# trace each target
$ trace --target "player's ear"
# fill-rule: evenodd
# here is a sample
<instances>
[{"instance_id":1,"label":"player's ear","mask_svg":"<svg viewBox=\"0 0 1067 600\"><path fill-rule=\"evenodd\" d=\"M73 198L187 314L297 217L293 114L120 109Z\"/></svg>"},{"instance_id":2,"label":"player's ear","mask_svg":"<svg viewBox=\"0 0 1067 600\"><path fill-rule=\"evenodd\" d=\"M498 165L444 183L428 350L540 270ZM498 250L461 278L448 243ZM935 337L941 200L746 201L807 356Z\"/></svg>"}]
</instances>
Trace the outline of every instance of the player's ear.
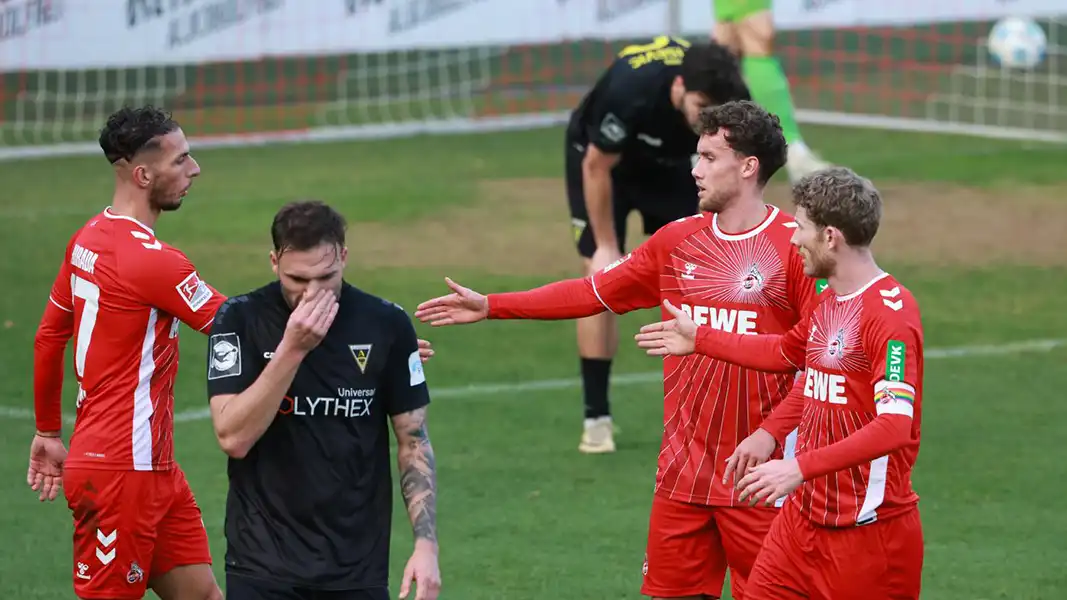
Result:
<instances>
[{"instance_id":1,"label":"player's ear","mask_svg":"<svg viewBox=\"0 0 1067 600\"><path fill-rule=\"evenodd\" d=\"M672 83L672 96L679 98L683 98L686 91L684 81L681 75L676 75ZM679 100L677 102L681 105L683 101Z\"/></svg>"},{"instance_id":2,"label":"player's ear","mask_svg":"<svg viewBox=\"0 0 1067 600\"><path fill-rule=\"evenodd\" d=\"M152 182L152 175L149 171L148 167L143 163L133 164L131 171L131 179L137 186L148 188Z\"/></svg>"},{"instance_id":3,"label":"player's ear","mask_svg":"<svg viewBox=\"0 0 1067 600\"><path fill-rule=\"evenodd\" d=\"M275 250L270 250L270 260L273 272L277 275L278 273L278 256Z\"/></svg>"},{"instance_id":4,"label":"player's ear","mask_svg":"<svg viewBox=\"0 0 1067 600\"><path fill-rule=\"evenodd\" d=\"M824 227L824 233L827 243L827 248L831 250L843 248L846 244L845 240L841 231L835 227L829 226Z\"/></svg>"},{"instance_id":5,"label":"player's ear","mask_svg":"<svg viewBox=\"0 0 1067 600\"><path fill-rule=\"evenodd\" d=\"M343 269L346 265L348 251L347 246L342 246L340 254L340 258L342 265Z\"/></svg>"},{"instance_id":6,"label":"player's ear","mask_svg":"<svg viewBox=\"0 0 1067 600\"><path fill-rule=\"evenodd\" d=\"M753 156L744 157L742 168L742 176L745 178L754 178L758 176L759 168L759 159Z\"/></svg>"}]
</instances>

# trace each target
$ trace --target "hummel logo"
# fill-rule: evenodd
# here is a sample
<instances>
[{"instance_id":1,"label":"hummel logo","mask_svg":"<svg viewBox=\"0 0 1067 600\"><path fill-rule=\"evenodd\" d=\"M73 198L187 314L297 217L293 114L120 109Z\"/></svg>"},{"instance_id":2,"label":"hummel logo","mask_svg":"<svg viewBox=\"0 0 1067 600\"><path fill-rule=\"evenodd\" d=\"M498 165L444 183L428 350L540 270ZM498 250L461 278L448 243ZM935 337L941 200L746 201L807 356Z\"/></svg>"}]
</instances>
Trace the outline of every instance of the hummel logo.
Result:
<instances>
[{"instance_id":1,"label":"hummel logo","mask_svg":"<svg viewBox=\"0 0 1067 600\"><path fill-rule=\"evenodd\" d=\"M110 534L105 535L102 530L97 529L97 535L98 541L105 547L109 546L114 543L117 537L117 530L113 530Z\"/></svg>"},{"instance_id":2,"label":"hummel logo","mask_svg":"<svg viewBox=\"0 0 1067 600\"><path fill-rule=\"evenodd\" d=\"M142 242L142 247L143 245L146 249L155 250L159 250L162 246L158 240L154 240L150 243ZM131 235L136 238L142 240L146 240L153 239L149 235L139 231L130 231Z\"/></svg>"},{"instance_id":3,"label":"hummel logo","mask_svg":"<svg viewBox=\"0 0 1067 600\"><path fill-rule=\"evenodd\" d=\"M893 298L900 295L900 290L899 285L889 290L880 290L880 294L883 298L883 304L895 311L900 311L903 307L903 300L890 301L888 298Z\"/></svg>"}]
</instances>

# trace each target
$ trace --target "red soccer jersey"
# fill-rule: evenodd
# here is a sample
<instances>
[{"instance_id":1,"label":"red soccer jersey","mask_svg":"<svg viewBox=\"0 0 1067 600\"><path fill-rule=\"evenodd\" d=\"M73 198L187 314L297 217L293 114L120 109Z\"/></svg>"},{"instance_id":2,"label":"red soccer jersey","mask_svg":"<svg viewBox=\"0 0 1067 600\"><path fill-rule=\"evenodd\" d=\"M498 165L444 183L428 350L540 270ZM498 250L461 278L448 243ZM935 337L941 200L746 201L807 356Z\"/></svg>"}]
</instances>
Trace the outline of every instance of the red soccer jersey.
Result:
<instances>
[{"instance_id":1,"label":"red soccer jersey","mask_svg":"<svg viewBox=\"0 0 1067 600\"><path fill-rule=\"evenodd\" d=\"M746 334L783 334L796 325L816 293L816 281L804 276L802 260L790 241L795 225L793 218L768 205L766 220L752 230L737 234L722 233L713 214L684 218L663 228L626 257L591 277L594 291L607 308L616 313L657 306L665 299L689 313L698 325L708 325L723 331ZM657 472L656 493L678 501L710 505L735 505L737 490L721 483L726 459L741 441L751 434L788 393L794 382L794 374L760 372L694 353L684 357L669 356L664 359L664 430ZM663 318L671 318L664 309Z\"/></svg>"},{"instance_id":2,"label":"red soccer jersey","mask_svg":"<svg viewBox=\"0 0 1067 600\"><path fill-rule=\"evenodd\" d=\"M61 387L54 381L62 378L62 354L54 351L66 343L66 336L73 332L75 367L78 389L76 422L66 463L67 467L127 470L166 470L173 467L173 387L179 359L178 330L180 321L199 331L209 326L224 297L203 281L183 252L158 240L152 229L131 218L117 215L108 209L88 221L72 238L49 299L54 308L47 309L39 330L35 361L37 406L57 405Z\"/></svg>"},{"instance_id":3,"label":"red soccer jersey","mask_svg":"<svg viewBox=\"0 0 1067 600\"><path fill-rule=\"evenodd\" d=\"M919 500L911 485L911 472L917 456L920 436L923 365L923 336L919 308L910 292L885 272L846 298L824 292L808 319L782 339L781 347L786 359L794 364L806 364L804 379L805 403L797 440L797 459L807 480L790 498L809 519L822 526L843 527L888 518L911 509ZM903 447L880 456L870 450L893 440L892 432L901 417L907 442ZM846 439L850 456L868 455L855 462L840 452ZM881 414L893 416L874 423Z\"/></svg>"}]
</instances>

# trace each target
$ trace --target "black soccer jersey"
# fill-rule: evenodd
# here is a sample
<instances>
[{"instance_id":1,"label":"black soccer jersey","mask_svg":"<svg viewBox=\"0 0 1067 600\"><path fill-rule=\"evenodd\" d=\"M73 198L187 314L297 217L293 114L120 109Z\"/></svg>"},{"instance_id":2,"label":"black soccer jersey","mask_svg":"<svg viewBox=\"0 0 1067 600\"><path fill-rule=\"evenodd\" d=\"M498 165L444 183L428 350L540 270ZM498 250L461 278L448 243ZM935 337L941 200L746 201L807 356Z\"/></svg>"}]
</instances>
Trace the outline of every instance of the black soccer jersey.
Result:
<instances>
[{"instance_id":1,"label":"black soccer jersey","mask_svg":"<svg viewBox=\"0 0 1067 600\"><path fill-rule=\"evenodd\" d=\"M682 59L690 43L663 35L649 44L631 46L623 49L572 113L567 130L567 144L584 147L591 143L607 154L621 154L630 167L643 165L690 169L699 137L684 116L671 102L671 84L681 72Z\"/></svg>"},{"instance_id":2,"label":"black soccer jersey","mask_svg":"<svg viewBox=\"0 0 1067 600\"><path fill-rule=\"evenodd\" d=\"M401 307L346 284L342 288L337 316L323 341L304 358L272 424L244 458L228 460L229 489L226 508L226 568L228 572L320 589L351 589L387 586L392 500L389 417L428 405L429 397L412 322ZM207 388L209 396L241 393L257 379L281 340L291 311L282 295L278 281L247 294L229 299L218 311L209 339Z\"/></svg>"}]
</instances>

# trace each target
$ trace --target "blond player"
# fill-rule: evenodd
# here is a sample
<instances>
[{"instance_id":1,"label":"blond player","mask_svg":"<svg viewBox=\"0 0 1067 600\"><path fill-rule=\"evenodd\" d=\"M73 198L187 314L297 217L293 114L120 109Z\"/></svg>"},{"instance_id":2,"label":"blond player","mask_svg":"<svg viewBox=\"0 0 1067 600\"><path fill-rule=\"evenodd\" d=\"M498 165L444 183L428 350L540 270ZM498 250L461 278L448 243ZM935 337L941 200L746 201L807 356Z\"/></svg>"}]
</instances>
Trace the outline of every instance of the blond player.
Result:
<instances>
[{"instance_id":1,"label":"blond player","mask_svg":"<svg viewBox=\"0 0 1067 600\"><path fill-rule=\"evenodd\" d=\"M796 458L769 461L744 472L735 486L752 504L769 504L792 493L771 528L749 577L746 599L905 600L919 598L923 558L923 533L911 476L919 449L923 376L923 332L918 304L908 289L877 265L869 248L881 221L881 199L869 181L842 167L811 174L793 188L797 226L792 242L801 250L807 275L827 278L829 285L800 324L783 335L739 336L696 324L684 311L666 306L673 319L644 327L636 339L651 355L689 356L693 353L767 371L791 372L804 369L803 395L791 396L772 413L791 414L799 426Z\"/></svg>"},{"instance_id":2,"label":"blond player","mask_svg":"<svg viewBox=\"0 0 1067 600\"><path fill-rule=\"evenodd\" d=\"M454 293L420 304L415 317L435 325L470 323L485 319L559 319L584 317L610 311L618 314L656 306L665 298L679 305L698 322L727 331L749 334L785 333L796 323L814 298L816 281L805 276L802 258L789 242L796 222L762 200L764 186L785 161L785 142L777 119L753 102L742 100L703 110L697 164L692 170L703 213L669 223L631 253L589 277L559 282L528 291L485 296L448 281ZM745 580L777 510L772 507L748 507L738 499L736 491L724 483L726 456L751 454L737 444L762 425L788 440L788 432L763 421L793 387L794 375L759 372L698 355L664 360L664 410L663 435L650 518L642 593L651 597L695 600L720 597L728 567L734 599L745 599ZM784 441L781 452L791 455Z\"/></svg>"}]
</instances>

